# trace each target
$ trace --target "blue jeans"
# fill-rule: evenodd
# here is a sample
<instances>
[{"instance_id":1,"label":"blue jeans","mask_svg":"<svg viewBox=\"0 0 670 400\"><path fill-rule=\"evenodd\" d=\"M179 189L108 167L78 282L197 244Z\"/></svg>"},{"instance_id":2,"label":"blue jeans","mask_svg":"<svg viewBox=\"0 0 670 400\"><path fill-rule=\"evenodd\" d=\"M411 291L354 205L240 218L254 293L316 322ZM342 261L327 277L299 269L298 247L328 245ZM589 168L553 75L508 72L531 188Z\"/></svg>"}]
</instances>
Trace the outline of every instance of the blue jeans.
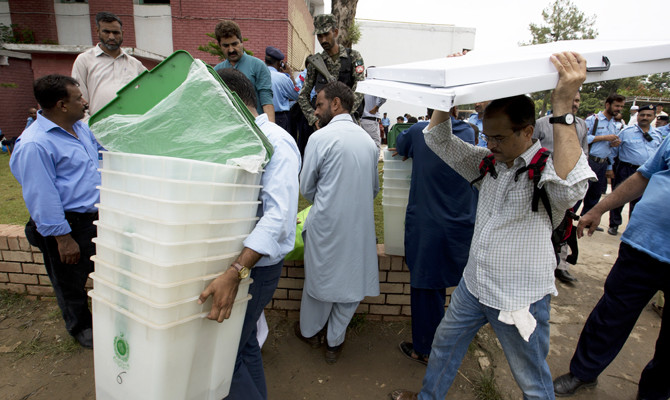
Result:
<instances>
[{"instance_id":1,"label":"blue jeans","mask_svg":"<svg viewBox=\"0 0 670 400\"><path fill-rule=\"evenodd\" d=\"M487 323L490 323L502 346L514 377L524 394L524 399L554 399L553 382L546 359L549 349L549 328L550 294L530 305L530 311L538 323L527 343L520 335L516 327L498 321L499 310L483 305L467 290L465 283L462 279L457 288L452 295L450 304L435 334L428 365L423 382L423 387L419 395L419 400L443 400L452 384L470 343L479 329Z\"/></svg>"},{"instance_id":2,"label":"blue jeans","mask_svg":"<svg viewBox=\"0 0 670 400\"><path fill-rule=\"evenodd\" d=\"M242 330L239 347L232 379L231 386L227 400L267 400L267 392L260 347L256 337L257 333L257 322L264 308L271 300L280 279L283 261L271 266L256 267L251 270L251 278L254 280L248 291L252 296L248 303Z\"/></svg>"}]
</instances>

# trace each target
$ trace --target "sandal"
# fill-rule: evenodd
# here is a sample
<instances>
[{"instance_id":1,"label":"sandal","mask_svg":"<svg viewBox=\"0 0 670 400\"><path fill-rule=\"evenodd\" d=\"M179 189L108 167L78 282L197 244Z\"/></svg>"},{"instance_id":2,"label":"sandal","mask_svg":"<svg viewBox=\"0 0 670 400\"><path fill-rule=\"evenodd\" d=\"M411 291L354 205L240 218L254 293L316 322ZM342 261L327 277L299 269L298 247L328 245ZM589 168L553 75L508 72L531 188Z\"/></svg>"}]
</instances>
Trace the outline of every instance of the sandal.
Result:
<instances>
[{"instance_id":1,"label":"sandal","mask_svg":"<svg viewBox=\"0 0 670 400\"><path fill-rule=\"evenodd\" d=\"M416 353L413 348L413 343L404 341L399 344L399 348L402 353L408 358L412 360L420 363L427 366L429 355Z\"/></svg>"},{"instance_id":2,"label":"sandal","mask_svg":"<svg viewBox=\"0 0 670 400\"><path fill-rule=\"evenodd\" d=\"M390 393L389 396L391 400L414 400L418 399L418 397L417 393L416 393L402 389L397 389Z\"/></svg>"}]
</instances>

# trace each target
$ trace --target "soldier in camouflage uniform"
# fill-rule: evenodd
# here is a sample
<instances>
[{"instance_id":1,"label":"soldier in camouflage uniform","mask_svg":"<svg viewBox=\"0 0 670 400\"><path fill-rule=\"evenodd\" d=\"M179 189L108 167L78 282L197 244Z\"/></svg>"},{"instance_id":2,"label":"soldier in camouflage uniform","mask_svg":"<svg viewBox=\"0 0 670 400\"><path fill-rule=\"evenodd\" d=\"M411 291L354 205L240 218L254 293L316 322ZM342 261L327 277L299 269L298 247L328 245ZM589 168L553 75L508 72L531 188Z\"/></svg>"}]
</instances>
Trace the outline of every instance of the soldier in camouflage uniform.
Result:
<instances>
[{"instance_id":1,"label":"soldier in camouflage uniform","mask_svg":"<svg viewBox=\"0 0 670 400\"><path fill-rule=\"evenodd\" d=\"M298 102L308 123L316 129L319 129L317 119L314 115L314 108L310 100L310 93L314 87L318 93L329 80L338 80L346 84L355 92L357 82L364 79L364 63L360 53L354 50L345 48L337 43L338 31L336 19L332 14L322 14L314 17L315 34L324 51L310 58L307 68L307 74L304 85L299 95ZM352 115L359 107L363 99L363 93L355 93L355 101L352 111ZM323 60L330 76L326 76L317 70L318 58ZM360 114L355 117L360 118Z\"/></svg>"}]
</instances>

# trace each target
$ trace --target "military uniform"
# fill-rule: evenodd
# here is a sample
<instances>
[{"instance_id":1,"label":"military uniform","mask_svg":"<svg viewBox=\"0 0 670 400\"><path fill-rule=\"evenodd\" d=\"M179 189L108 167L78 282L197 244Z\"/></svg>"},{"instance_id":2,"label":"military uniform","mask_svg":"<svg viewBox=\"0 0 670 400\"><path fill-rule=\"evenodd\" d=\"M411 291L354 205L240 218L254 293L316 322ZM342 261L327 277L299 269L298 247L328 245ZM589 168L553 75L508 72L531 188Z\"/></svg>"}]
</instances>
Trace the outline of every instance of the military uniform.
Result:
<instances>
[{"instance_id":1,"label":"military uniform","mask_svg":"<svg viewBox=\"0 0 670 400\"><path fill-rule=\"evenodd\" d=\"M351 49L347 49L340 45L338 55L332 57L325 51L320 53L329 73L338 80L346 84L355 92L357 82L364 80L364 62L362 57L358 51ZM307 74L304 85L299 95L298 102L308 123L313 126L317 119L314 114L314 108L310 100L310 94L313 87L318 92L327 82L326 78L310 63L307 67ZM315 34L325 33L331 29L334 25L334 18L330 15L319 15L314 18ZM355 93L355 101L352 110L352 112L358 109L365 96L361 93Z\"/></svg>"}]
</instances>

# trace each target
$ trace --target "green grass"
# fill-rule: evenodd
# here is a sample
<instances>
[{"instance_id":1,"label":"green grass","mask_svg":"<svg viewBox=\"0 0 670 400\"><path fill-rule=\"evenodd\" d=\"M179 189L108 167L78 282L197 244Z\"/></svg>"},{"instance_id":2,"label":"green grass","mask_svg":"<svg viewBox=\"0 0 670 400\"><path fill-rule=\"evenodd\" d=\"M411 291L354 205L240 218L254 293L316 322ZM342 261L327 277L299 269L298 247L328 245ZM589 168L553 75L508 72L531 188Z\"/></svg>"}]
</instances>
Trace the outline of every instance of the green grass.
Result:
<instances>
[{"instance_id":1,"label":"green grass","mask_svg":"<svg viewBox=\"0 0 670 400\"><path fill-rule=\"evenodd\" d=\"M475 395L478 400L505 400L498 387L492 368L491 368L486 371L482 371L477 379L473 383L473 388Z\"/></svg>"},{"instance_id":2,"label":"green grass","mask_svg":"<svg viewBox=\"0 0 670 400\"><path fill-rule=\"evenodd\" d=\"M29 218L29 214L27 210L22 196L21 187L12 174L9 167L9 157L8 153L0 153L0 224L25 225Z\"/></svg>"},{"instance_id":3,"label":"green grass","mask_svg":"<svg viewBox=\"0 0 670 400\"><path fill-rule=\"evenodd\" d=\"M29 220L29 214L24 203L20 186L12 174L9 168L9 157L7 153L0 154L0 224L24 225ZM380 187L380 192L376 197L374 201L374 211L377 239L380 244L384 242L383 212L381 187L383 183L382 173L383 163L378 164ZM298 210L301 210L309 206L309 202L300 194Z\"/></svg>"}]
</instances>

